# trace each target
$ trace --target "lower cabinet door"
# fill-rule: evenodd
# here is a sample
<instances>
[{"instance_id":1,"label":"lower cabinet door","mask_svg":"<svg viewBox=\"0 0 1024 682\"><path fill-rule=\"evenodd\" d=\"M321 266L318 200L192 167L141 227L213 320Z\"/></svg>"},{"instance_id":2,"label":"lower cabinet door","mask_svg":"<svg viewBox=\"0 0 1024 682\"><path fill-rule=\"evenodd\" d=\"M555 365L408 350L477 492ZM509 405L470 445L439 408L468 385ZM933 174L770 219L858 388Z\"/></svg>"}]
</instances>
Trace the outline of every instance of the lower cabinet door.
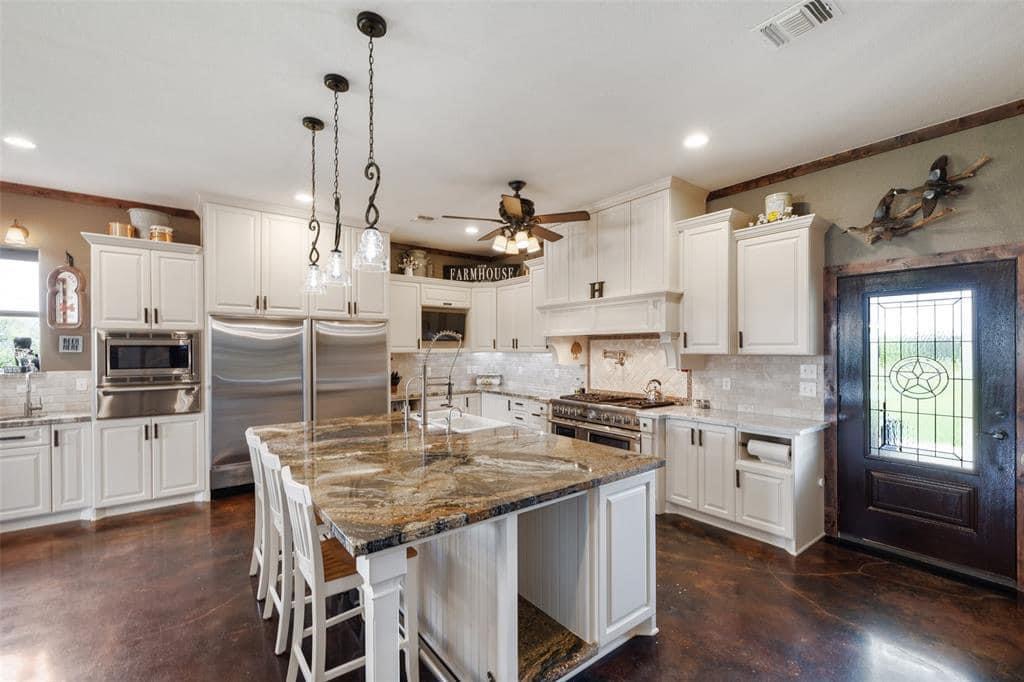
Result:
<instances>
[{"instance_id":1,"label":"lower cabinet door","mask_svg":"<svg viewBox=\"0 0 1024 682\"><path fill-rule=\"evenodd\" d=\"M153 418L152 448L153 458L153 496L157 498L203 491L205 485L205 468L202 461L202 426L201 417L196 415Z\"/></svg>"},{"instance_id":2,"label":"lower cabinet door","mask_svg":"<svg viewBox=\"0 0 1024 682\"><path fill-rule=\"evenodd\" d=\"M119 420L97 421L94 430L94 459L95 507L99 508L152 499L151 419L146 418Z\"/></svg>"},{"instance_id":3,"label":"lower cabinet door","mask_svg":"<svg viewBox=\"0 0 1024 682\"><path fill-rule=\"evenodd\" d=\"M477 393L463 395L464 413L472 415L481 416L481 395Z\"/></svg>"},{"instance_id":4,"label":"lower cabinet door","mask_svg":"<svg viewBox=\"0 0 1024 682\"><path fill-rule=\"evenodd\" d=\"M698 432L698 446L700 450L700 466L699 511L730 520L735 520L735 475L736 459L735 430L729 427L700 425Z\"/></svg>"},{"instance_id":5,"label":"lower cabinet door","mask_svg":"<svg viewBox=\"0 0 1024 682\"><path fill-rule=\"evenodd\" d=\"M511 399L498 394L484 392L481 396L481 416L491 419L508 422L512 422L511 407Z\"/></svg>"},{"instance_id":6,"label":"lower cabinet door","mask_svg":"<svg viewBox=\"0 0 1024 682\"><path fill-rule=\"evenodd\" d=\"M601 645L627 632L655 614L656 599L654 530L655 517L654 473L650 473L603 485L598 489L596 519L598 526L598 638Z\"/></svg>"},{"instance_id":7,"label":"lower cabinet door","mask_svg":"<svg viewBox=\"0 0 1024 682\"><path fill-rule=\"evenodd\" d=\"M50 446L40 446L8 449L0 451L0 521L45 514L51 512L51 477Z\"/></svg>"},{"instance_id":8,"label":"lower cabinet door","mask_svg":"<svg viewBox=\"0 0 1024 682\"><path fill-rule=\"evenodd\" d=\"M697 509L699 493L699 449L697 443L697 427L693 424L670 419L665 421L666 498L668 502L692 509Z\"/></svg>"},{"instance_id":9,"label":"lower cabinet door","mask_svg":"<svg viewBox=\"0 0 1024 682\"><path fill-rule=\"evenodd\" d=\"M739 487L736 493L737 505L737 521L751 527L788 538L792 536L792 529L790 525L792 503L791 478L786 474L775 475L743 470L739 474Z\"/></svg>"},{"instance_id":10,"label":"lower cabinet door","mask_svg":"<svg viewBox=\"0 0 1024 682\"><path fill-rule=\"evenodd\" d=\"M53 425L52 470L52 510L58 512L84 508L89 505L90 457L92 447L91 423Z\"/></svg>"}]
</instances>

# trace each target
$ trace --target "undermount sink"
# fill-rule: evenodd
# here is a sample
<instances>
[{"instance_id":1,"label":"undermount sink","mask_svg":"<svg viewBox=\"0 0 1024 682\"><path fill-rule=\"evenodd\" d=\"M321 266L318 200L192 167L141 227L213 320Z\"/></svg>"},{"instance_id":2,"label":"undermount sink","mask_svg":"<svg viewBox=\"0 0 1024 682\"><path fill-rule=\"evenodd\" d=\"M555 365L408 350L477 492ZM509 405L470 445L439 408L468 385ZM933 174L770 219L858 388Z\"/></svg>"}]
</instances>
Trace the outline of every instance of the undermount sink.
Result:
<instances>
[{"instance_id":1,"label":"undermount sink","mask_svg":"<svg viewBox=\"0 0 1024 682\"><path fill-rule=\"evenodd\" d=\"M508 425L500 421L473 415L465 415L452 417L451 428L452 433L468 433L502 427ZM428 430L446 430L448 421L448 410L436 410L428 413ZM418 423L421 418L416 414L411 417Z\"/></svg>"}]
</instances>

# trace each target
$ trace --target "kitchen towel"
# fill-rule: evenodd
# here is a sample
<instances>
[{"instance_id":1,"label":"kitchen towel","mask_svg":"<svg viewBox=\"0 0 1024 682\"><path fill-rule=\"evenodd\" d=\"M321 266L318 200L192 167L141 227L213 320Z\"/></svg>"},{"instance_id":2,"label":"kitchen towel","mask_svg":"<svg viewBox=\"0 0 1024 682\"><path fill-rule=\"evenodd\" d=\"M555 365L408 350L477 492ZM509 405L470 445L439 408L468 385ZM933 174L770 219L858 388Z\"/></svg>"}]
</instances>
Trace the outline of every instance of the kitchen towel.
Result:
<instances>
[{"instance_id":1,"label":"kitchen towel","mask_svg":"<svg viewBox=\"0 0 1024 682\"><path fill-rule=\"evenodd\" d=\"M783 464L788 463L790 452L790 447L784 444L758 440L754 439L750 439L747 444L747 449L750 454L757 457L765 462Z\"/></svg>"}]
</instances>

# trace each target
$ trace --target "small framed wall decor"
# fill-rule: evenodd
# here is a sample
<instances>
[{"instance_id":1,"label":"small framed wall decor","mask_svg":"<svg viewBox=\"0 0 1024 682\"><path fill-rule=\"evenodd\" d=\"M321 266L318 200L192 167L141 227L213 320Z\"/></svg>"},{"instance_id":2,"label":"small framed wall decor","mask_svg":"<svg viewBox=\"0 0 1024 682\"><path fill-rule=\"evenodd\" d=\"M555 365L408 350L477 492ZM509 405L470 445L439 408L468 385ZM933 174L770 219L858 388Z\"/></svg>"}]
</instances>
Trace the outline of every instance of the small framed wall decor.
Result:
<instances>
[{"instance_id":1,"label":"small framed wall decor","mask_svg":"<svg viewBox=\"0 0 1024 682\"><path fill-rule=\"evenodd\" d=\"M76 329L82 327L84 320L84 307L87 283L84 274L74 266L74 260L70 254L66 252L66 264L53 270L47 278L47 324L52 329ZM79 351L65 351L61 352L81 352Z\"/></svg>"}]
</instances>

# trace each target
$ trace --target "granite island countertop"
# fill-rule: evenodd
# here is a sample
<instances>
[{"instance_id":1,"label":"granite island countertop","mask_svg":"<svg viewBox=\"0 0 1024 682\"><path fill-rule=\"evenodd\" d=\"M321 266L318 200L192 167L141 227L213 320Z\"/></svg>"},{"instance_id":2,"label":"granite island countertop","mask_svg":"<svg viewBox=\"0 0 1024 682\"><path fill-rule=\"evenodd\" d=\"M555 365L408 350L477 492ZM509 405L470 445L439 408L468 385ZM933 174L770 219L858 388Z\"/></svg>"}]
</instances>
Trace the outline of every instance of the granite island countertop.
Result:
<instances>
[{"instance_id":1,"label":"granite island countertop","mask_svg":"<svg viewBox=\"0 0 1024 682\"><path fill-rule=\"evenodd\" d=\"M295 480L309 486L314 504L352 555L363 555L496 517L665 466L661 459L509 425L470 433L446 435L443 431L423 431L411 420L406 434L400 413L258 427L253 431L292 473Z\"/></svg>"},{"instance_id":2,"label":"granite island countertop","mask_svg":"<svg viewBox=\"0 0 1024 682\"><path fill-rule=\"evenodd\" d=\"M0 417L0 429L15 428L20 428L58 424L62 424L86 422L90 421L92 418L91 414L85 413L56 413L52 414L35 415L31 417Z\"/></svg>"}]
</instances>

